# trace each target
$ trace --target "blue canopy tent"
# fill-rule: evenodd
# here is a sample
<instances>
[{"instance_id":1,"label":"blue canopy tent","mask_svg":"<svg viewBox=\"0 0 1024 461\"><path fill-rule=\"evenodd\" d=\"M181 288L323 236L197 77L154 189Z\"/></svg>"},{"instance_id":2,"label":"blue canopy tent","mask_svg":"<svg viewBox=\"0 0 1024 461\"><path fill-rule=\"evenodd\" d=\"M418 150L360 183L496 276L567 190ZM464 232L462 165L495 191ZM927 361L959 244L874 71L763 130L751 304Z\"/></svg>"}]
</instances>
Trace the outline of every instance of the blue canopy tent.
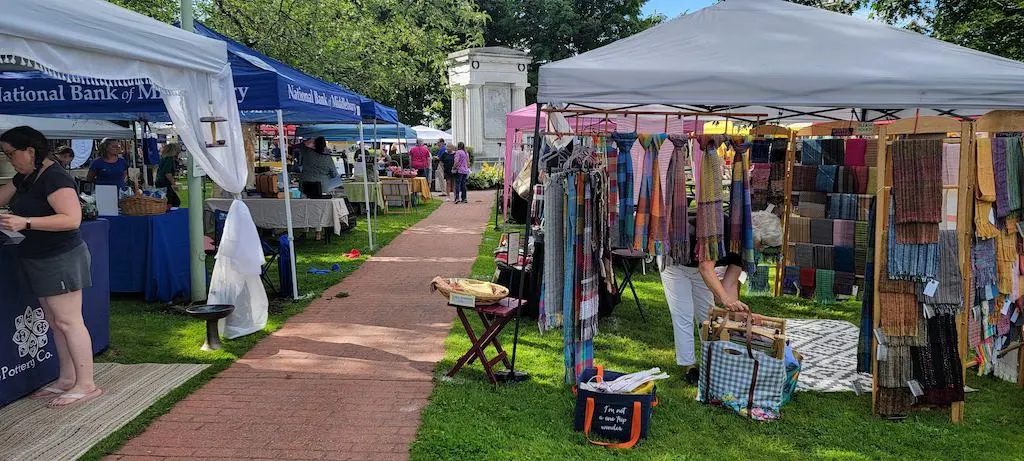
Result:
<instances>
[{"instance_id":1,"label":"blue canopy tent","mask_svg":"<svg viewBox=\"0 0 1024 461\"><path fill-rule=\"evenodd\" d=\"M316 124L300 126L296 131L296 135L304 137L313 137L322 136L329 141L344 142L367 142L379 139L398 139L415 142L416 134L410 127L402 124L388 124L376 125L376 135L368 137L358 129L358 125L344 124Z\"/></svg>"},{"instance_id":2,"label":"blue canopy tent","mask_svg":"<svg viewBox=\"0 0 1024 461\"><path fill-rule=\"evenodd\" d=\"M226 42L242 121L277 123L281 146L285 146L283 124L286 119L289 123L340 122L356 123L361 129L365 115L360 112L364 105L373 110L373 117L386 120L395 116L393 110L339 86L309 76L217 33L201 24L195 23L196 33ZM158 90L147 84L128 87L113 87L66 82L50 78L38 71L0 73L0 114L43 115L52 117L127 120L169 121ZM289 194L285 194L285 206L289 224L288 232L289 240L293 240ZM298 297L293 253L291 257L292 264L293 296ZM287 182L287 168L283 176ZM372 236L369 245L373 249ZM288 149L282 149L285 156Z\"/></svg>"}]
</instances>

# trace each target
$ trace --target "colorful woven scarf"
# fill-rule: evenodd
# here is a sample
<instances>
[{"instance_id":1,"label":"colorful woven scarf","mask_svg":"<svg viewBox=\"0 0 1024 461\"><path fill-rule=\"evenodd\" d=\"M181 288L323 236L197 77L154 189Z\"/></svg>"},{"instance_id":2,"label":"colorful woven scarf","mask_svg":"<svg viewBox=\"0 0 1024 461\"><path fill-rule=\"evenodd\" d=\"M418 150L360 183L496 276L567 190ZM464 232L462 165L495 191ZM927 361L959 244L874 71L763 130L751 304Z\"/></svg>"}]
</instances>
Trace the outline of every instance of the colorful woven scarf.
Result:
<instances>
[{"instance_id":1,"label":"colorful woven scarf","mask_svg":"<svg viewBox=\"0 0 1024 461\"><path fill-rule=\"evenodd\" d=\"M584 308L590 294L587 280L593 276L590 257L587 250L593 250L587 241L592 231L592 223L593 215L588 212L589 206L586 194L587 176L581 173L575 175L576 191L575 198L577 211L576 215L575 258L574 262L578 266L574 272L575 279L574 288L574 332L576 344L574 360L574 379L578 380L583 370L592 367L593 357L593 343L592 336L588 336L583 320L585 315ZM593 326L596 333L596 312L594 316L595 322Z\"/></svg>"},{"instance_id":2,"label":"colorful woven scarf","mask_svg":"<svg viewBox=\"0 0 1024 461\"><path fill-rule=\"evenodd\" d=\"M912 348L914 360L914 375L925 391L924 402L934 405L947 405L964 400L964 391L963 372L958 347L957 321L954 314L938 314L927 320L927 341L925 347Z\"/></svg>"},{"instance_id":3,"label":"colorful woven scarf","mask_svg":"<svg viewBox=\"0 0 1024 461\"><path fill-rule=\"evenodd\" d=\"M836 302L834 290L835 275L833 270L826 269L817 269L815 273L815 302L830 304Z\"/></svg>"},{"instance_id":4,"label":"colorful woven scarf","mask_svg":"<svg viewBox=\"0 0 1024 461\"><path fill-rule=\"evenodd\" d=\"M699 261L717 261L726 255L723 204L723 196L721 184L723 168L723 161L713 149L709 149L701 155L701 161L696 165L697 191L697 200L696 229L697 233L696 256Z\"/></svg>"},{"instance_id":5,"label":"colorful woven scarf","mask_svg":"<svg viewBox=\"0 0 1024 461\"><path fill-rule=\"evenodd\" d=\"M828 217L832 219L852 220L856 220L858 215L858 196L854 194L837 194L830 195L830 203L828 213Z\"/></svg>"},{"instance_id":6,"label":"colorful woven scarf","mask_svg":"<svg viewBox=\"0 0 1024 461\"><path fill-rule=\"evenodd\" d=\"M1024 172L1024 155L1022 155L1021 142L1021 137L1013 136L1015 137L996 138L997 141L1002 141L1005 145L1005 149L1007 165L1007 191L1009 207L1011 212L1021 211L1022 205L1022 196L1021 179Z\"/></svg>"},{"instance_id":7,"label":"colorful woven scarf","mask_svg":"<svg viewBox=\"0 0 1024 461\"><path fill-rule=\"evenodd\" d=\"M607 172L609 181L608 194L608 221L610 238L614 245L618 246L619 240L619 202L618 204L619 196L618 161L619 155L617 148L610 148L607 153Z\"/></svg>"},{"instance_id":8,"label":"colorful woven scarf","mask_svg":"<svg viewBox=\"0 0 1024 461\"><path fill-rule=\"evenodd\" d=\"M1007 155L1007 147L1006 138L996 138L991 140L992 144L992 150L993 168L996 190L996 217L1001 218L1009 215L1012 210L1009 193L1009 167Z\"/></svg>"},{"instance_id":9,"label":"colorful woven scarf","mask_svg":"<svg viewBox=\"0 0 1024 461\"><path fill-rule=\"evenodd\" d=\"M834 165L819 165L817 168L817 173L815 183L815 190L819 192L830 193L835 191L836 177L838 166Z\"/></svg>"},{"instance_id":10,"label":"colorful woven scarf","mask_svg":"<svg viewBox=\"0 0 1024 461\"><path fill-rule=\"evenodd\" d=\"M790 216L790 241L795 242L810 243L810 218L798 216Z\"/></svg>"},{"instance_id":11,"label":"colorful woven scarf","mask_svg":"<svg viewBox=\"0 0 1024 461\"><path fill-rule=\"evenodd\" d=\"M814 288L816 277L815 269L812 267L800 267L800 296L808 299L812 297L814 293Z\"/></svg>"},{"instance_id":12,"label":"colorful woven scarf","mask_svg":"<svg viewBox=\"0 0 1024 461\"><path fill-rule=\"evenodd\" d=\"M752 170L750 176L750 183L752 191L767 191L769 187L772 165L767 163L752 163Z\"/></svg>"},{"instance_id":13,"label":"colorful woven scarf","mask_svg":"<svg viewBox=\"0 0 1024 461\"><path fill-rule=\"evenodd\" d=\"M938 274L939 254L938 243L930 244L900 244L896 238L896 225L893 216L895 206L890 206L890 213L887 262L889 278L897 280L925 280L929 278L936 278Z\"/></svg>"},{"instance_id":14,"label":"colorful woven scarf","mask_svg":"<svg viewBox=\"0 0 1024 461\"><path fill-rule=\"evenodd\" d=\"M862 167L866 166L866 157L868 140L861 138L850 138L845 141L845 149L843 165L850 167Z\"/></svg>"},{"instance_id":15,"label":"colorful woven scarf","mask_svg":"<svg viewBox=\"0 0 1024 461\"><path fill-rule=\"evenodd\" d=\"M874 261L868 257L863 272L858 269L858 273L863 273L865 277L861 310L861 319L857 358L857 372L872 372L872 361L874 350L872 343L874 324ZM875 243L875 236L874 225L865 225L868 234L866 248L872 248ZM869 214L869 223L874 223L875 217L875 212L873 204ZM858 245L858 250L867 249Z\"/></svg>"},{"instance_id":16,"label":"colorful woven scarf","mask_svg":"<svg viewBox=\"0 0 1024 461\"><path fill-rule=\"evenodd\" d=\"M816 166L822 164L822 146L820 140L810 139L805 139L802 143L800 152L801 154L801 159L800 164L805 165Z\"/></svg>"},{"instance_id":17,"label":"colorful woven scarf","mask_svg":"<svg viewBox=\"0 0 1024 461\"><path fill-rule=\"evenodd\" d=\"M822 245L833 245L833 220L827 219L812 219L810 227L810 235L812 243Z\"/></svg>"},{"instance_id":18,"label":"colorful woven scarf","mask_svg":"<svg viewBox=\"0 0 1024 461\"><path fill-rule=\"evenodd\" d=\"M895 205L896 224L915 223L937 223L941 222L942 185L942 140L900 140L893 143L893 197Z\"/></svg>"},{"instance_id":19,"label":"colorful woven scarf","mask_svg":"<svg viewBox=\"0 0 1024 461\"><path fill-rule=\"evenodd\" d=\"M582 271L580 279L581 296L580 301L580 328L582 341L592 341L598 330L598 308L599 302L598 293L599 283L597 267L598 260L595 256L596 248L594 240L597 214L594 205L594 186L596 181L581 174L580 179L584 199L582 204L584 213L582 239ZM592 367L592 352L590 356L582 355L582 368Z\"/></svg>"},{"instance_id":20,"label":"colorful woven scarf","mask_svg":"<svg viewBox=\"0 0 1024 461\"><path fill-rule=\"evenodd\" d=\"M943 144L943 181L944 185L955 185L959 184L960 152L960 144Z\"/></svg>"},{"instance_id":21,"label":"colorful woven scarf","mask_svg":"<svg viewBox=\"0 0 1024 461\"><path fill-rule=\"evenodd\" d=\"M865 157L865 162L868 167L878 167L878 142L869 142L867 145Z\"/></svg>"},{"instance_id":22,"label":"colorful woven scarf","mask_svg":"<svg viewBox=\"0 0 1024 461\"><path fill-rule=\"evenodd\" d=\"M995 224L996 185L993 166L992 139L988 138L979 138L977 142L977 190L975 198L975 214L974 219L976 235L984 240L998 237L999 231Z\"/></svg>"},{"instance_id":23,"label":"colorful woven scarf","mask_svg":"<svg viewBox=\"0 0 1024 461\"><path fill-rule=\"evenodd\" d=\"M620 133L616 132L611 135L617 147L618 152L617 169L616 167L618 190L618 232L619 240L616 246L622 248L630 247L634 239L634 177L632 159L630 152L637 138L637 133Z\"/></svg>"},{"instance_id":24,"label":"colorful woven scarf","mask_svg":"<svg viewBox=\"0 0 1024 461\"><path fill-rule=\"evenodd\" d=\"M998 277L998 291L1006 296L1012 292L1013 284L1013 279L1016 275L1017 256L1017 234L1015 229L1007 229L1006 233L1001 231L996 240L996 266Z\"/></svg>"},{"instance_id":25,"label":"colorful woven scarf","mask_svg":"<svg viewBox=\"0 0 1024 461\"><path fill-rule=\"evenodd\" d=\"M869 213L870 208L873 207L874 201L874 196L857 196L857 221L867 221Z\"/></svg>"},{"instance_id":26,"label":"colorful woven scarf","mask_svg":"<svg viewBox=\"0 0 1024 461\"><path fill-rule=\"evenodd\" d=\"M666 182L666 215L663 220L665 241L664 248L665 266L691 264L689 221L689 208L686 190L686 169L689 162L688 145L688 138L683 135L670 135L669 139L673 144L674 148L669 161Z\"/></svg>"},{"instance_id":27,"label":"colorful woven scarf","mask_svg":"<svg viewBox=\"0 0 1024 461\"><path fill-rule=\"evenodd\" d=\"M869 167L868 179L867 188L867 194L874 196L879 193L878 186L877 167Z\"/></svg>"},{"instance_id":28,"label":"colorful woven scarf","mask_svg":"<svg viewBox=\"0 0 1024 461\"><path fill-rule=\"evenodd\" d=\"M632 248L651 254L655 254L661 240L661 225L663 214L663 200L661 190L661 177L658 165L657 154L667 136L664 132L656 134L639 134L639 139L645 150L637 207Z\"/></svg>"},{"instance_id":29,"label":"colorful woven scarf","mask_svg":"<svg viewBox=\"0 0 1024 461\"><path fill-rule=\"evenodd\" d=\"M567 174L565 180L564 225L564 277L562 303L563 318L565 323L563 330L563 356L565 368L565 383L575 383L577 377L575 373L578 342L576 332L576 322L578 318L576 293L575 289L577 277L576 271L579 263L577 256L576 247L582 244L576 240L576 232L578 217L576 178L576 174Z\"/></svg>"},{"instance_id":30,"label":"colorful woven scarf","mask_svg":"<svg viewBox=\"0 0 1024 461\"><path fill-rule=\"evenodd\" d=\"M995 287L998 283L996 249L997 239L976 239L971 247L972 259L972 276L974 289L979 292L978 296L979 300L990 300L994 297L995 289L988 289L988 287ZM989 296L985 295L986 291L993 294Z\"/></svg>"},{"instance_id":31,"label":"colorful woven scarf","mask_svg":"<svg viewBox=\"0 0 1024 461\"><path fill-rule=\"evenodd\" d=\"M837 169L835 187L834 191L839 193L854 194L858 193L858 185L856 176L852 167L839 166Z\"/></svg>"},{"instance_id":32,"label":"colorful woven scarf","mask_svg":"<svg viewBox=\"0 0 1024 461\"><path fill-rule=\"evenodd\" d=\"M822 163L826 165L842 165L844 162L844 153L845 143L844 139L834 138L836 139L824 139L820 140L822 159Z\"/></svg>"},{"instance_id":33,"label":"colorful woven scarf","mask_svg":"<svg viewBox=\"0 0 1024 461\"><path fill-rule=\"evenodd\" d=\"M870 175L871 171L870 168L863 166L854 166L845 168L853 174L855 184L853 192L857 194L869 194L869 189Z\"/></svg>"},{"instance_id":34,"label":"colorful woven scarf","mask_svg":"<svg viewBox=\"0 0 1024 461\"><path fill-rule=\"evenodd\" d=\"M741 151L733 161L732 182L730 196L730 226L729 251L740 255L743 262L743 268L748 274L752 274L756 269L756 264L754 252L751 196L750 189L750 174L751 168L748 151Z\"/></svg>"},{"instance_id":35,"label":"colorful woven scarf","mask_svg":"<svg viewBox=\"0 0 1024 461\"><path fill-rule=\"evenodd\" d=\"M940 314L955 314L963 309L963 286L959 263L959 249L957 233L955 230L945 230L940 232L940 256L939 273L937 278L938 286L933 296L924 295L924 282L918 282L918 301L932 306Z\"/></svg>"}]
</instances>

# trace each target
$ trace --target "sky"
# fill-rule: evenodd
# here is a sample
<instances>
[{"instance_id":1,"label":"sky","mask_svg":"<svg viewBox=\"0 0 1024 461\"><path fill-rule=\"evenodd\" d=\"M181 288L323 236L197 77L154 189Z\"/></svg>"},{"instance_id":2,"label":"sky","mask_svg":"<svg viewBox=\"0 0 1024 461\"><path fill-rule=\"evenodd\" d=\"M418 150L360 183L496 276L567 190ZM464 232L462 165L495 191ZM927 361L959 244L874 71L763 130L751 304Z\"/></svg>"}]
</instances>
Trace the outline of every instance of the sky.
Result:
<instances>
[{"instance_id":1,"label":"sky","mask_svg":"<svg viewBox=\"0 0 1024 461\"><path fill-rule=\"evenodd\" d=\"M660 13L666 16L667 18L672 19L685 12L692 12L715 3L717 0L648 0L642 10L643 15L647 15L655 13ZM854 15L866 17L868 12L866 8L855 13Z\"/></svg>"}]
</instances>

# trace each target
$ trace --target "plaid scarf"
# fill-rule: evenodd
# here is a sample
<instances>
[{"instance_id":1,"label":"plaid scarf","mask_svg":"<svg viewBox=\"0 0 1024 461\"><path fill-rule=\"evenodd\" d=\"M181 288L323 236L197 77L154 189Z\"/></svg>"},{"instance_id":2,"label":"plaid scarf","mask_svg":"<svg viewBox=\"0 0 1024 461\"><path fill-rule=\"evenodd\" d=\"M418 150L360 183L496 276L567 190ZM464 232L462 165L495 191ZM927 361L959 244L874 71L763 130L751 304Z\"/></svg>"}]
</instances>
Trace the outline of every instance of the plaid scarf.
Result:
<instances>
[{"instance_id":1,"label":"plaid scarf","mask_svg":"<svg viewBox=\"0 0 1024 461\"><path fill-rule=\"evenodd\" d=\"M938 314L927 320L927 341L925 346L912 348L914 363L914 375L925 391L924 402L935 405L947 405L964 400L964 387L962 366L959 355L957 325L955 314Z\"/></svg>"},{"instance_id":2,"label":"plaid scarf","mask_svg":"<svg viewBox=\"0 0 1024 461\"><path fill-rule=\"evenodd\" d=\"M849 296L852 295L853 289L855 282L855 275L850 272L841 272L837 270L834 274L834 284L833 286L834 294L839 295L845 295Z\"/></svg>"},{"instance_id":3,"label":"plaid scarf","mask_svg":"<svg viewBox=\"0 0 1024 461\"><path fill-rule=\"evenodd\" d=\"M944 185L955 185L959 184L960 150L960 144L943 144L943 181Z\"/></svg>"},{"instance_id":4,"label":"plaid scarf","mask_svg":"<svg viewBox=\"0 0 1024 461\"><path fill-rule=\"evenodd\" d=\"M810 226L811 220L809 218L798 216L790 216L790 242L797 242L808 243L811 241L810 236Z\"/></svg>"},{"instance_id":5,"label":"plaid scarf","mask_svg":"<svg viewBox=\"0 0 1024 461\"><path fill-rule=\"evenodd\" d=\"M843 165L850 167L864 167L867 165L866 161L866 157L868 140L861 138L850 138L845 141L845 149Z\"/></svg>"},{"instance_id":6,"label":"plaid scarf","mask_svg":"<svg viewBox=\"0 0 1024 461\"><path fill-rule=\"evenodd\" d=\"M669 139L673 144L674 148L669 161L666 181L667 191L666 215L663 220L664 226L663 234L665 238L664 246L665 266L690 264L691 260L689 224L689 208L686 190L686 168L689 162L688 137L681 135L670 135Z\"/></svg>"},{"instance_id":7,"label":"plaid scarf","mask_svg":"<svg viewBox=\"0 0 1024 461\"><path fill-rule=\"evenodd\" d=\"M1010 199L1008 193L1008 170L1005 138L996 138L991 140L993 165L993 169L996 189L996 217L1001 218L1006 216L1011 212Z\"/></svg>"},{"instance_id":8,"label":"plaid scarf","mask_svg":"<svg viewBox=\"0 0 1024 461\"><path fill-rule=\"evenodd\" d=\"M855 255L856 249L851 247L843 247L838 246L832 247L833 251L833 270L853 273L855 269Z\"/></svg>"},{"instance_id":9,"label":"plaid scarf","mask_svg":"<svg viewBox=\"0 0 1024 461\"><path fill-rule=\"evenodd\" d=\"M543 222L545 249L541 300L539 307L538 326L542 334L548 330L561 327L563 323L563 311L558 307L562 306L564 287L565 249L564 245L565 233L565 190L564 175L558 174L549 174L545 184L545 212L546 217Z\"/></svg>"},{"instance_id":10,"label":"plaid scarf","mask_svg":"<svg viewBox=\"0 0 1024 461\"><path fill-rule=\"evenodd\" d=\"M799 293L801 271L800 267L794 266L785 266L782 285L782 290L784 294L795 295Z\"/></svg>"},{"instance_id":11,"label":"plaid scarf","mask_svg":"<svg viewBox=\"0 0 1024 461\"><path fill-rule=\"evenodd\" d=\"M750 152L750 161L753 163L764 163L766 164L770 162L770 157L771 141L762 139L760 140L755 140L751 143Z\"/></svg>"},{"instance_id":12,"label":"plaid scarf","mask_svg":"<svg viewBox=\"0 0 1024 461\"><path fill-rule=\"evenodd\" d=\"M700 155L701 161L696 165L697 191L697 202L696 229L697 233L696 256L699 261L716 261L726 256L723 204L723 196L721 184L723 167L722 160L712 148Z\"/></svg>"},{"instance_id":13,"label":"plaid scarf","mask_svg":"<svg viewBox=\"0 0 1024 461\"><path fill-rule=\"evenodd\" d=\"M866 151L865 156L865 160L866 166L871 167L877 167L878 163L878 143L873 141L867 143Z\"/></svg>"},{"instance_id":14,"label":"plaid scarf","mask_svg":"<svg viewBox=\"0 0 1024 461\"><path fill-rule=\"evenodd\" d=\"M832 139L824 139L820 140L822 159L822 163L826 165L842 165L844 162L844 156L845 140L838 138Z\"/></svg>"},{"instance_id":15,"label":"plaid scarf","mask_svg":"<svg viewBox=\"0 0 1024 461\"><path fill-rule=\"evenodd\" d=\"M801 159L800 163L803 165L816 166L822 164L822 146L821 141L813 139L805 139L802 143L801 150L800 148Z\"/></svg>"},{"instance_id":16,"label":"plaid scarf","mask_svg":"<svg viewBox=\"0 0 1024 461\"><path fill-rule=\"evenodd\" d=\"M796 243L793 248L793 255L792 260L795 265L801 267L814 267L815 263L815 245L806 243Z\"/></svg>"},{"instance_id":17,"label":"plaid scarf","mask_svg":"<svg viewBox=\"0 0 1024 461\"><path fill-rule=\"evenodd\" d=\"M810 235L812 243L822 245L833 245L833 220L827 219L812 219L810 227Z\"/></svg>"},{"instance_id":18,"label":"plaid scarf","mask_svg":"<svg viewBox=\"0 0 1024 461\"><path fill-rule=\"evenodd\" d=\"M668 135L662 133L648 135L644 134L639 135L640 141L645 150L641 180L638 199L632 247L650 254L657 254L656 250L660 247L663 197L661 191L660 181L661 175L658 167L657 154Z\"/></svg>"},{"instance_id":19,"label":"plaid scarf","mask_svg":"<svg viewBox=\"0 0 1024 461\"><path fill-rule=\"evenodd\" d=\"M996 251L996 239L975 239L971 248L972 260L972 272L973 285L979 293L978 298L982 300L991 300L994 296L994 290L986 290L987 287L997 286L998 281ZM983 294L987 291L993 292L993 296L987 296Z\"/></svg>"},{"instance_id":20,"label":"plaid scarf","mask_svg":"<svg viewBox=\"0 0 1024 461\"><path fill-rule=\"evenodd\" d=\"M620 242L619 235L619 227L618 223L619 217L619 206L618 202L619 198L618 165L618 150L614 148L608 150L606 155L607 161L608 187L608 221L610 238L616 245Z\"/></svg>"},{"instance_id":21,"label":"plaid scarf","mask_svg":"<svg viewBox=\"0 0 1024 461\"><path fill-rule=\"evenodd\" d=\"M801 267L799 276L800 282L800 296L808 299L813 296L816 277L815 269L812 267Z\"/></svg>"},{"instance_id":22,"label":"plaid scarf","mask_svg":"<svg viewBox=\"0 0 1024 461\"><path fill-rule=\"evenodd\" d=\"M1014 137L996 138L996 141L1001 141L1005 146L1005 150L1007 165L1007 191L1009 207L1011 212L1020 211L1022 207L1021 184L1021 177L1024 172L1024 156L1022 156L1021 143L1021 137Z\"/></svg>"},{"instance_id":23,"label":"plaid scarf","mask_svg":"<svg viewBox=\"0 0 1024 461\"><path fill-rule=\"evenodd\" d=\"M858 212L858 196L853 194L837 194L830 195L830 201L828 217L833 219L852 220L856 220Z\"/></svg>"},{"instance_id":24,"label":"plaid scarf","mask_svg":"<svg viewBox=\"0 0 1024 461\"><path fill-rule=\"evenodd\" d=\"M870 168L863 166L844 167L852 173L854 184L853 193L860 194L866 194L871 193L868 186L870 181L870 175L871 171Z\"/></svg>"},{"instance_id":25,"label":"plaid scarf","mask_svg":"<svg viewBox=\"0 0 1024 461\"><path fill-rule=\"evenodd\" d=\"M814 298L816 302L829 304L837 302L836 301L834 290L835 275L834 271L827 269L819 269L815 271L815 296Z\"/></svg>"},{"instance_id":26,"label":"plaid scarf","mask_svg":"<svg viewBox=\"0 0 1024 461\"><path fill-rule=\"evenodd\" d=\"M751 196L750 191L750 169L749 153L742 150L733 162L732 181L730 197L730 227L729 252L740 254L743 262L743 268L749 274L756 272L756 265L754 252Z\"/></svg>"},{"instance_id":27,"label":"plaid scarf","mask_svg":"<svg viewBox=\"0 0 1024 461\"><path fill-rule=\"evenodd\" d=\"M893 218L895 205L890 207L887 265L889 278L900 280L924 280L928 278L936 278L938 274L939 254L938 243L930 244L900 244L896 238L896 224Z\"/></svg>"},{"instance_id":28,"label":"plaid scarf","mask_svg":"<svg viewBox=\"0 0 1024 461\"><path fill-rule=\"evenodd\" d=\"M871 208L874 204L874 196L857 196L857 215L856 219L860 221L868 221L869 212Z\"/></svg>"},{"instance_id":29,"label":"plaid scarf","mask_svg":"<svg viewBox=\"0 0 1024 461\"><path fill-rule=\"evenodd\" d=\"M939 241L940 253L939 273L937 279L939 284L934 296L926 296L923 292L925 286L924 282L918 282L918 291L917 298L919 302L931 305L940 313L957 314L963 307L963 286L959 263L959 249L957 233L955 230L945 230L941 232Z\"/></svg>"},{"instance_id":30,"label":"plaid scarf","mask_svg":"<svg viewBox=\"0 0 1024 461\"><path fill-rule=\"evenodd\" d=\"M815 190L819 192L830 193L835 191L836 177L838 167L834 165L818 165L815 183Z\"/></svg>"},{"instance_id":31,"label":"plaid scarf","mask_svg":"<svg viewBox=\"0 0 1024 461\"><path fill-rule=\"evenodd\" d=\"M893 142L893 197L895 205L896 224L917 223L937 223L941 221L942 185L942 140L901 140Z\"/></svg>"},{"instance_id":32,"label":"plaid scarf","mask_svg":"<svg viewBox=\"0 0 1024 461\"><path fill-rule=\"evenodd\" d=\"M793 174L793 191L812 191L816 190L816 185L818 170L818 166L806 165L793 165L792 176Z\"/></svg>"},{"instance_id":33,"label":"plaid scarf","mask_svg":"<svg viewBox=\"0 0 1024 461\"><path fill-rule=\"evenodd\" d=\"M837 169L835 187L835 192L853 194L859 193L858 188L857 178L852 167L839 166Z\"/></svg>"},{"instance_id":34,"label":"plaid scarf","mask_svg":"<svg viewBox=\"0 0 1024 461\"><path fill-rule=\"evenodd\" d=\"M825 245L813 245L813 264L812 266L818 269L834 269L834 247Z\"/></svg>"},{"instance_id":35,"label":"plaid scarf","mask_svg":"<svg viewBox=\"0 0 1024 461\"><path fill-rule=\"evenodd\" d=\"M633 242L634 222L634 178L632 160L630 152L637 138L636 133L620 133L616 132L611 135L617 147L618 155L616 171L618 190L618 232L619 240L616 246L623 248L631 246Z\"/></svg>"},{"instance_id":36,"label":"plaid scarf","mask_svg":"<svg viewBox=\"0 0 1024 461\"><path fill-rule=\"evenodd\" d=\"M580 339L584 341L591 340L596 336L598 329L598 306L599 302L598 293L599 282L597 269L598 259L594 257L597 249L595 245L595 229L598 215L595 211L594 187L600 185L593 176L589 178L581 174L580 181L584 199L582 203L583 208L582 259L580 290L581 288L580 309L580 327L581 335ZM589 368L592 364L592 355L588 357L584 355L582 359L582 368Z\"/></svg>"}]
</instances>

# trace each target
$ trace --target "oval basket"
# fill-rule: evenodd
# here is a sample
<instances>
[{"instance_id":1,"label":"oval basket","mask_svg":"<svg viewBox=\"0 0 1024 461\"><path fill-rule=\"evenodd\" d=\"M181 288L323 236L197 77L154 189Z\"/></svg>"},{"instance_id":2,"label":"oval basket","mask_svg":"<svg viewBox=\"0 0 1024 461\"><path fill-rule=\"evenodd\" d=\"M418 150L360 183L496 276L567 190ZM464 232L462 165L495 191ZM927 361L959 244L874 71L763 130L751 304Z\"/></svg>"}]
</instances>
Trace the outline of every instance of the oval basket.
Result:
<instances>
[{"instance_id":1,"label":"oval basket","mask_svg":"<svg viewBox=\"0 0 1024 461\"><path fill-rule=\"evenodd\" d=\"M431 282L431 291L440 293L447 300L452 292L461 294L475 296L475 305L480 306L492 305L509 296L509 289L503 286L488 282L471 279L459 278L451 278L435 277Z\"/></svg>"},{"instance_id":2,"label":"oval basket","mask_svg":"<svg viewBox=\"0 0 1024 461\"><path fill-rule=\"evenodd\" d=\"M161 215L167 213L167 201L145 196L138 195L133 197L122 199L119 203L122 215L133 216L148 216Z\"/></svg>"}]
</instances>

